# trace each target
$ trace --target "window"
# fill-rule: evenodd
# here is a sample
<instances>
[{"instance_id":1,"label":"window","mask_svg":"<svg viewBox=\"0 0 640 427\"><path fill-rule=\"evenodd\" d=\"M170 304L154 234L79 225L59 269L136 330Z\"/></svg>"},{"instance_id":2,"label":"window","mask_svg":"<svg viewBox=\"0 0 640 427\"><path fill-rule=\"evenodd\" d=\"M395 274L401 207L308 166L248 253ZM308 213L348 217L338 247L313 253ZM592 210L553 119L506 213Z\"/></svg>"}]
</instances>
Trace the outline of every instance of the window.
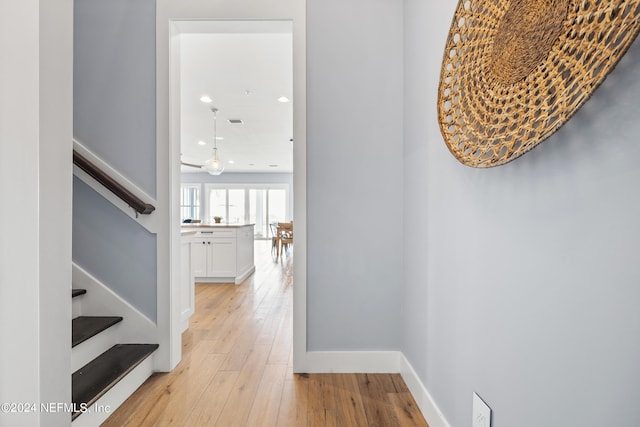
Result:
<instances>
[{"instance_id":1,"label":"window","mask_svg":"<svg viewBox=\"0 0 640 427\"><path fill-rule=\"evenodd\" d=\"M207 210L204 217L211 221L213 216L219 216L225 219L223 221L231 224L244 223L255 223L255 238L271 238L269 223L288 221L290 217L289 198L289 186L285 184L251 185L206 184L205 189Z\"/></svg>"},{"instance_id":2,"label":"window","mask_svg":"<svg viewBox=\"0 0 640 427\"><path fill-rule=\"evenodd\" d=\"M181 184L181 199L180 212L181 222L184 222L185 219L200 220L200 208L201 204L200 197L200 184Z\"/></svg>"},{"instance_id":3,"label":"window","mask_svg":"<svg viewBox=\"0 0 640 427\"><path fill-rule=\"evenodd\" d=\"M256 237L270 237L268 226L265 216L267 211L267 206L266 204L267 200L265 190L251 189L249 191L249 222L255 224L254 230Z\"/></svg>"},{"instance_id":4,"label":"window","mask_svg":"<svg viewBox=\"0 0 640 427\"><path fill-rule=\"evenodd\" d=\"M268 197L268 214L269 218L268 221L269 223L280 222L287 222L287 217L286 192L282 189L269 189L267 197Z\"/></svg>"},{"instance_id":5,"label":"window","mask_svg":"<svg viewBox=\"0 0 640 427\"><path fill-rule=\"evenodd\" d=\"M228 222L234 224L247 222L245 215L245 189L228 189L228 215L227 213Z\"/></svg>"},{"instance_id":6,"label":"window","mask_svg":"<svg viewBox=\"0 0 640 427\"><path fill-rule=\"evenodd\" d=\"M227 217L226 213L227 199L226 189L218 189L212 188L208 190L208 203L209 209L208 214L208 218L212 219L217 216L222 217L226 222Z\"/></svg>"}]
</instances>

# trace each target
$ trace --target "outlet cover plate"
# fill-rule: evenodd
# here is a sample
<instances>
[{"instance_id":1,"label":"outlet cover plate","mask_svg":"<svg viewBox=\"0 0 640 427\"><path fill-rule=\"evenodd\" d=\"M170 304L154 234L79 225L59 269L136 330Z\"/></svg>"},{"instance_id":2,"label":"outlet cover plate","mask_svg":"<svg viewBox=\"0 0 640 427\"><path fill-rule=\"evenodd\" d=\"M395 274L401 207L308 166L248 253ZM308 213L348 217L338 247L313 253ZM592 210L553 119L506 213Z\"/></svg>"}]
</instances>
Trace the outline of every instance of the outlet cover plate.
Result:
<instances>
[{"instance_id":1,"label":"outlet cover plate","mask_svg":"<svg viewBox=\"0 0 640 427\"><path fill-rule=\"evenodd\" d=\"M473 396L473 414L472 427L491 427L491 409L474 391Z\"/></svg>"}]
</instances>

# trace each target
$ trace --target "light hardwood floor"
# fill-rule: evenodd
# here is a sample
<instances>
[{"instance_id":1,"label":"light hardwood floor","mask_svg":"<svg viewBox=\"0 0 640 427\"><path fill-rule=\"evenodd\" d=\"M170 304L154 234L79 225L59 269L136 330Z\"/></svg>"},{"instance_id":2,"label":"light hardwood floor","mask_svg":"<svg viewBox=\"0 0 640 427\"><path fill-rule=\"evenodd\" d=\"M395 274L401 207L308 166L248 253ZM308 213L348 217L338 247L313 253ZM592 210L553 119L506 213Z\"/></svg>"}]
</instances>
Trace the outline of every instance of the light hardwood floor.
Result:
<instances>
[{"instance_id":1,"label":"light hardwood floor","mask_svg":"<svg viewBox=\"0 0 640 427\"><path fill-rule=\"evenodd\" d=\"M196 308L188 329L183 335L183 360L172 373L152 375L103 425L109 427L136 426L257 426L308 426L365 427L428 426L400 376L381 374L292 374L292 261L290 253L274 261L270 252L270 242L256 241L256 273L239 286L231 284L196 285Z\"/></svg>"}]
</instances>

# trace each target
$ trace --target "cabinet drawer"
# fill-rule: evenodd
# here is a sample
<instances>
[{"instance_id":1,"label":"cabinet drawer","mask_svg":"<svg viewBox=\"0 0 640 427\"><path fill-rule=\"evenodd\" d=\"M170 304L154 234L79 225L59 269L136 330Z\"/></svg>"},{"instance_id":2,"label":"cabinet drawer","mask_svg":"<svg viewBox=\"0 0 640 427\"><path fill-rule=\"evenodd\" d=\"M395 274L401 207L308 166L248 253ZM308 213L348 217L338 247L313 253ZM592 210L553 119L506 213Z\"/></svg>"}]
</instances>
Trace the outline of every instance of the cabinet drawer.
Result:
<instances>
[{"instance_id":1,"label":"cabinet drawer","mask_svg":"<svg viewBox=\"0 0 640 427\"><path fill-rule=\"evenodd\" d=\"M227 237L232 238L236 237L236 229L212 229L214 230L199 231L198 236L201 237Z\"/></svg>"},{"instance_id":2,"label":"cabinet drawer","mask_svg":"<svg viewBox=\"0 0 640 427\"><path fill-rule=\"evenodd\" d=\"M218 245L231 246L235 248L236 244L236 239L234 238L228 238L218 237L216 238L210 240L210 241L212 245Z\"/></svg>"}]
</instances>

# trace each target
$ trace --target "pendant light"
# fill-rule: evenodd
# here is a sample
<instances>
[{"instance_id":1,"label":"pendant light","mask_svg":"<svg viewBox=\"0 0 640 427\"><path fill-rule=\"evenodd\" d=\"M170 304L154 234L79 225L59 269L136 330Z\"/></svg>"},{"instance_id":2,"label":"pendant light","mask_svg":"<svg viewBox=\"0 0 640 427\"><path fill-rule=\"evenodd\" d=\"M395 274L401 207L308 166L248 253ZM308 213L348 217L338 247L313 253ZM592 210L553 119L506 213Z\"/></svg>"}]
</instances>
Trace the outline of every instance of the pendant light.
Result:
<instances>
[{"instance_id":1,"label":"pendant light","mask_svg":"<svg viewBox=\"0 0 640 427\"><path fill-rule=\"evenodd\" d=\"M202 167L204 169L211 175L220 175L224 171L224 167L222 163L218 157L217 146L217 114L218 110L216 107L212 107L211 110L214 115L214 136L213 141L214 141L212 157L206 161Z\"/></svg>"}]
</instances>

